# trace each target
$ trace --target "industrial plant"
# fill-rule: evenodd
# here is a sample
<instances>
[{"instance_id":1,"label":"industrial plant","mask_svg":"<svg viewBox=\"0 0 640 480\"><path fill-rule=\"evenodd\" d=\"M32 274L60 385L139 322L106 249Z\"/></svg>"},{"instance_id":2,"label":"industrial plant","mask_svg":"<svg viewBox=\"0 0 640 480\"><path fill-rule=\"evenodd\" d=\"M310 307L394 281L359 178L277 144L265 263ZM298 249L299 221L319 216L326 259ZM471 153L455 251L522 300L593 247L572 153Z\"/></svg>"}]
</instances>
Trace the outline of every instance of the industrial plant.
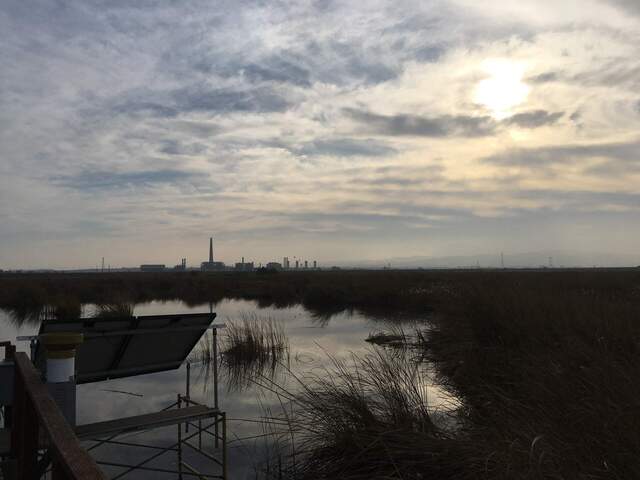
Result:
<instances>
[{"instance_id":1,"label":"industrial plant","mask_svg":"<svg viewBox=\"0 0 640 480\"><path fill-rule=\"evenodd\" d=\"M218 272L225 271L250 272L259 269L266 269L271 271L294 270L319 270L317 261L302 260L296 259L293 268L288 256L283 257L282 263L274 261L268 262L264 265L260 263L256 267L255 262L245 261L245 257L242 257L241 261L228 266L224 262L214 260L213 247L213 237L209 237L209 251L208 260L201 262L199 270L203 272ZM187 258L182 258L180 263L169 269L165 264L142 264L138 267L141 272L159 272L180 271L195 270L198 268L189 268L187 265Z\"/></svg>"}]
</instances>

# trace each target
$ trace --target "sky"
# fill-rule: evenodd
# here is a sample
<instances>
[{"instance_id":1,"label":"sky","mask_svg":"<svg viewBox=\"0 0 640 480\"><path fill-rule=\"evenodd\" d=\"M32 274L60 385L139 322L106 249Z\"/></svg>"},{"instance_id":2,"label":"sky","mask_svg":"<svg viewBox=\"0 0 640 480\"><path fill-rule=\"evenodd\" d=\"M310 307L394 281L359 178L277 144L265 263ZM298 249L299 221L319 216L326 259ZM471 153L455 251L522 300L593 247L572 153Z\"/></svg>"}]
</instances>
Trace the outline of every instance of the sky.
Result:
<instances>
[{"instance_id":1,"label":"sky","mask_svg":"<svg viewBox=\"0 0 640 480\"><path fill-rule=\"evenodd\" d=\"M214 237L215 259L231 263L243 256L259 263L288 257L331 262L417 256L472 255L478 253L560 250L640 255L640 3L636 0L535 0L307 1L3 0L0 4L0 268L64 268L97 266L102 256L112 267L150 263L177 264L183 256L191 266L207 259L209 235Z\"/></svg>"}]
</instances>

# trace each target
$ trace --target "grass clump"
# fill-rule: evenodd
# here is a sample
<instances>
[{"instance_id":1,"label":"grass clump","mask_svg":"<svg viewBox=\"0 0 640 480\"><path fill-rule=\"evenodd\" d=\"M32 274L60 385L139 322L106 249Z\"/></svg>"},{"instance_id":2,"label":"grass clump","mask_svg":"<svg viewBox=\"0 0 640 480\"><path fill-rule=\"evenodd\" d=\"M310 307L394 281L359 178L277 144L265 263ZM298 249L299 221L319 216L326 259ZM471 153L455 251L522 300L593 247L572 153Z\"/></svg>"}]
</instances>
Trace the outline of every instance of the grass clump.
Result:
<instances>
[{"instance_id":1,"label":"grass clump","mask_svg":"<svg viewBox=\"0 0 640 480\"><path fill-rule=\"evenodd\" d=\"M377 349L365 357L353 356L350 362L332 359L332 367L310 378L299 379L299 393L291 393L280 388L277 392L290 401L294 413L285 415L278 421L289 423L293 439L289 444L288 460L285 478L308 479L349 479L392 478L402 479L451 478L459 472L461 463L453 461L454 442L448 433L436 427L432 420L427 400L427 379L421 365Z\"/></svg>"},{"instance_id":2,"label":"grass clump","mask_svg":"<svg viewBox=\"0 0 640 480\"><path fill-rule=\"evenodd\" d=\"M224 334L223 355L236 363L249 364L255 362L278 360L288 351L288 341L284 331L283 324L270 317L262 318L255 314L242 313L240 321L226 323Z\"/></svg>"},{"instance_id":3,"label":"grass clump","mask_svg":"<svg viewBox=\"0 0 640 480\"><path fill-rule=\"evenodd\" d=\"M282 323L271 317L261 317L254 313L241 313L239 321L226 322L221 351L222 362L227 381L227 390L232 391L240 391L253 385L256 379L264 377L273 379L282 367L289 364L289 343Z\"/></svg>"},{"instance_id":4,"label":"grass clump","mask_svg":"<svg viewBox=\"0 0 640 480\"><path fill-rule=\"evenodd\" d=\"M135 306L134 303L122 301L117 302L98 304L94 313L94 318L106 319L113 318L129 318L133 316Z\"/></svg>"}]
</instances>

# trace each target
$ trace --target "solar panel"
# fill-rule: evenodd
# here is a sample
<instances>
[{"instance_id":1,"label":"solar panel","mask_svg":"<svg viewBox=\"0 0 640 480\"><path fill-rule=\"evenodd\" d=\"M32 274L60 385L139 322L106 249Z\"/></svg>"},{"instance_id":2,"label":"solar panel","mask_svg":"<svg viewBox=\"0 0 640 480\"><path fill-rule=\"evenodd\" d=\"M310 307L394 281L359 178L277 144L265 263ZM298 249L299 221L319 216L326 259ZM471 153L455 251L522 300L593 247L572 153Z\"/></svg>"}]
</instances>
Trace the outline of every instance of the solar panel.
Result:
<instances>
[{"instance_id":1,"label":"solar panel","mask_svg":"<svg viewBox=\"0 0 640 480\"><path fill-rule=\"evenodd\" d=\"M78 332L84 334L84 342L77 348L76 359L76 382L80 384L169 370L178 368L216 317L215 313L158 315L109 319L89 318L70 321L46 321L42 323L39 334L54 332ZM43 367L45 362L42 348L39 344L35 353L36 365Z\"/></svg>"}]
</instances>

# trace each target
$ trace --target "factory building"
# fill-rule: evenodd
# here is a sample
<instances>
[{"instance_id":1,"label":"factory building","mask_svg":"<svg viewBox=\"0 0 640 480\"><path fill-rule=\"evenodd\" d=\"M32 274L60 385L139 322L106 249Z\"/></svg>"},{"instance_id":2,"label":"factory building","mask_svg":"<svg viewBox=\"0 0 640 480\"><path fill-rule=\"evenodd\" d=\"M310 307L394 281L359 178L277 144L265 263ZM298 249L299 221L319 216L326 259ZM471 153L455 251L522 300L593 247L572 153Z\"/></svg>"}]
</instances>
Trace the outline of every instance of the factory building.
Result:
<instances>
[{"instance_id":1,"label":"factory building","mask_svg":"<svg viewBox=\"0 0 640 480\"><path fill-rule=\"evenodd\" d=\"M225 269L225 264L222 262L215 262L213 259L213 239L214 238L210 237L209 254L209 260L201 263L201 271L219 271Z\"/></svg>"},{"instance_id":2,"label":"factory building","mask_svg":"<svg viewBox=\"0 0 640 480\"><path fill-rule=\"evenodd\" d=\"M255 269L254 266L254 262L245 262L245 258L243 257L242 256L242 261L237 263L235 263L235 267L234 270L239 271L252 271Z\"/></svg>"}]
</instances>

